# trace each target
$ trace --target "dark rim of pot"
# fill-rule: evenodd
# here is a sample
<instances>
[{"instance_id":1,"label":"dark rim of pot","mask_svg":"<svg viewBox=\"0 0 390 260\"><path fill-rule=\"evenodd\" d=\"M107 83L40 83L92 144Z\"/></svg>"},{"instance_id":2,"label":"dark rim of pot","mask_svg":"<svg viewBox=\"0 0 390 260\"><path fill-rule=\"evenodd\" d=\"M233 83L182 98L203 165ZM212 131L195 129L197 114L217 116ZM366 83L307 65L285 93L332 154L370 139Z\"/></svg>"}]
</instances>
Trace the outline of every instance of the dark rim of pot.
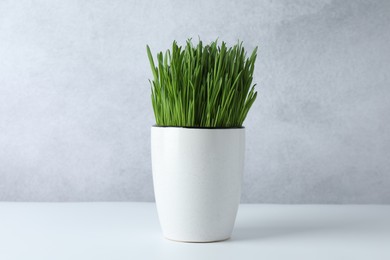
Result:
<instances>
[{"instance_id":1,"label":"dark rim of pot","mask_svg":"<svg viewBox=\"0 0 390 260\"><path fill-rule=\"evenodd\" d=\"M195 127L179 126L164 126L152 125L152 127L159 128L176 128L193 129L217 129L221 130L226 129L226 130L233 129L245 129L245 127L244 126L240 127Z\"/></svg>"}]
</instances>

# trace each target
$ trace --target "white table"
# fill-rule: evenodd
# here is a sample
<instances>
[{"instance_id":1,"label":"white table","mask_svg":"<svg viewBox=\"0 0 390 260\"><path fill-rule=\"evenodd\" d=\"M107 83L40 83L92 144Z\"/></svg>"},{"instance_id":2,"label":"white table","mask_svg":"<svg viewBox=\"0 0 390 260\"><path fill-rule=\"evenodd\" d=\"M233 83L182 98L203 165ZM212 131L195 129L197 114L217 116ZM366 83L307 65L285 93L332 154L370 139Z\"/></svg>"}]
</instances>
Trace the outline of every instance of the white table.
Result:
<instances>
[{"instance_id":1,"label":"white table","mask_svg":"<svg viewBox=\"0 0 390 260\"><path fill-rule=\"evenodd\" d=\"M282 205L241 205L239 211L233 236L229 241L214 243L180 243L167 240L162 237L158 221L155 204L151 203L18 203L0 202L0 260L22 259L31 260L60 260L64 259L71 260L104 259L108 260L125 259L178 259L182 260L193 259L201 260L216 259L295 259L299 260L340 259L346 260L371 259L390 260L390 206Z\"/></svg>"}]
</instances>

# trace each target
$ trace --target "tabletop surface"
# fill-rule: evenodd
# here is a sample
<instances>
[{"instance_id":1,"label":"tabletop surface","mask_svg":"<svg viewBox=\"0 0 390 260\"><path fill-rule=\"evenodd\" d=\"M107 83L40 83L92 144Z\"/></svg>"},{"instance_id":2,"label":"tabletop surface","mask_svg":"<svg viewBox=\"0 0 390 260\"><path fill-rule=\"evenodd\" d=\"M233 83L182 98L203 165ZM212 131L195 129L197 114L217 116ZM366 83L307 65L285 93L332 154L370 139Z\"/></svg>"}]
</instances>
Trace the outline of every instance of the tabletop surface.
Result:
<instances>
[{"instance_id":1,"label":"tabletop surface","mask_svg":"<svg viewBox=\"0 0 390 260\"><path fill-rule=\"evenodd\" d=\"M5 260L22 259L56 260L69 259L73 260L102 259L112 260L121 259L201 259L297 259L301 260L310 259L371 259L390 259L390 206L368 205L284 205L244 204L240 206L232 238L224 242L210 243L183 243L166 240L162 236L154 203L108 202L60 203L22 203L0 202L0 258Z\"/></svg>"}]
</instances>

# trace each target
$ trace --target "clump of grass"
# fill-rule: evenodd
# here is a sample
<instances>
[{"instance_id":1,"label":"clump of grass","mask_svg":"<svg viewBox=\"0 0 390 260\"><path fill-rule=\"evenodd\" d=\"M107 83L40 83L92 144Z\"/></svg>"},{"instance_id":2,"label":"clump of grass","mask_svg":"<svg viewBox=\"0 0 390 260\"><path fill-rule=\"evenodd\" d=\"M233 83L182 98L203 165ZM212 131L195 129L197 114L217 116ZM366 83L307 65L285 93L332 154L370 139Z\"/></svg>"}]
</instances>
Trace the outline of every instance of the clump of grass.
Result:
<instances>
[{"instance_id":1,"label":"clump of grass","mask_svg":"<svg viewBox=\"0 0 390 260\"><path fill-rule=\"evenodd\" d=\"M171 50L157 53L157 64L155 63L148 45L147 52L153 75L151 83L151 98L157 126L193 127L224 128L242 127L249 110L257 97L257 93L252 84L255 61L257 56L257 46L248 58L241 41L229 49L224 42L219 46L216 40L208 45L203 45L201 41L194 47L191 40L187 40L186 45L182 48L174 40Z\"/></svg>"}]
</instances>

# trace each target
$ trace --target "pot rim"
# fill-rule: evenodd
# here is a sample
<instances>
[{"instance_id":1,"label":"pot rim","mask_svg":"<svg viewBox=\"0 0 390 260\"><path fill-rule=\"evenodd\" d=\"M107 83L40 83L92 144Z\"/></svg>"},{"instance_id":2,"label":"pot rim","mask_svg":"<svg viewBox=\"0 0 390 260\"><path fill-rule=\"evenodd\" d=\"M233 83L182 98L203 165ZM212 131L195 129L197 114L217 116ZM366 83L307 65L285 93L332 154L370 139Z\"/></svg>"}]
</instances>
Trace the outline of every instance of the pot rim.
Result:
<instances>
[{"instance_id":1,"label":"pot rim","mask_svg":"<svg viewBox=\"0 0 390 260\"><path fill-rule=\"evenodd\" d=\"M196 127L178 126L163 126L154 125L150 126L153 128L172 129L185 129L202 130L230 130L237 129L237 130L241 129L245 129L245 127L244 126L240 127Z\"/></svg>"}]
</instances>

